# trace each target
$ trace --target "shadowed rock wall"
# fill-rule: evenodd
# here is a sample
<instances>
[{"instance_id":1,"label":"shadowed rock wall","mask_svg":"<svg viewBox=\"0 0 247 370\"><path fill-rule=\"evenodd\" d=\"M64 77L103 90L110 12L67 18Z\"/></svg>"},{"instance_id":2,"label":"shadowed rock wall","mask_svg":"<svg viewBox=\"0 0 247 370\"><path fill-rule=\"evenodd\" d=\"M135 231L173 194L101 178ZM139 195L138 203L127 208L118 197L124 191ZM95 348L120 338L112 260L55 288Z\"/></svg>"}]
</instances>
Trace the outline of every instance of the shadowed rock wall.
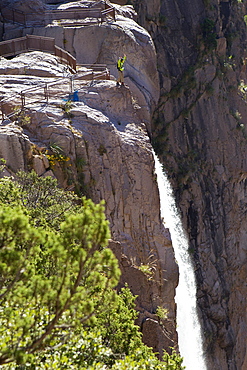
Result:
<instances>
[{"instance_id":1,"label":"shadowed rock wall","mask_svg":"<svg viewBox=\"0 0 247 370\"><path fill-rule=\"evenodd\" d=\"M176 194L177 203L182 215L184 226L188 232L190 241L190 250L194 263L197 281L198 305L203 329L208 368L217 370L226 369L246 369L247 364L246 343L246 280L247 276L246 263L247 228L246 207L246 177L247 172L246 151L247 130L246 79L246 26L243 19L247 11L245 3L240 1L207 1L195 0L187 2L162 0L150 1L135 0L135 7L139 15L139 21L152 35L158 55L158 69L160 73L161 89L161 97L153 119L152 137L154 146L162 159L172 181Z\"/></svg>"}]
</instances>

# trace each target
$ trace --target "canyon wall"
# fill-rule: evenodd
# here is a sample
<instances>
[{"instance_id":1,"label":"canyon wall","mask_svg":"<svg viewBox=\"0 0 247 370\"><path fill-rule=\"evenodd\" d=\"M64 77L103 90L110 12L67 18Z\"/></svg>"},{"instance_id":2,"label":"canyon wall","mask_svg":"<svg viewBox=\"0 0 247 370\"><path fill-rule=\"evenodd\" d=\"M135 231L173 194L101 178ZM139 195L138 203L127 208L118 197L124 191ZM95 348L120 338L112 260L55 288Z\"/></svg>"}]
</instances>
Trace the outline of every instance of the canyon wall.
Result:
<instances>
[{"instance_id":1,"label":"canyon wall","mask_svg":"<svg viewBox=\"0 0 247 370\"><path fill-rule=\"evenodd\" d=\"M158 56L158 68L160 75L161 96L154 115L151 135L154 147L162 160L172 182L185 229L187 230L190 242L190 251L196 273L198 305L203 330L205 350L209 369L222 370L220 369L243 370L247 368L246 338L247 333L246 298L246 281L247 277L246 262L247 229L246 206L246 179L247 175L246 148L247 133L246 74L246 25L243 18L247 11L245 1L207 1L195 0L187 2L162 0L158 1L143 1L135 0L134 4L139 16L139 21L150 33L154 41Z\"/></svg>"}]
</instances>

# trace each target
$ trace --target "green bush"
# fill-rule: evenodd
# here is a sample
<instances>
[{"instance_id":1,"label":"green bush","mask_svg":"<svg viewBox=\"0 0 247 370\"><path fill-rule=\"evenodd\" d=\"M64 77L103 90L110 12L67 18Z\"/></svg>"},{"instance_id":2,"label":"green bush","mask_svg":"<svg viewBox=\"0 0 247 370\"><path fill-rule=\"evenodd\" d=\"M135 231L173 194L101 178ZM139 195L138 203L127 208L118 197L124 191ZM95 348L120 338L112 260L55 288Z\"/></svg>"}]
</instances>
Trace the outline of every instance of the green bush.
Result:
<instances>
[{"instance_id":1,"label":"green bush","mask_svg":"<svg viewBox=\"0 0 247 370\"><path fill-rule=\"evenodd\" d=\"M105 218L103 202L96 205L90 200L80 199L73 194L57 188L56 181L50 178L40 178L33 172L29 174L21 172L17 174L15 182L8 178L0 179L0 359L0 365L4 370L73 369L78 370L133 369L165 369L178 370L182 369L182 359L174 352L171 356L166 353L162 362L157 359L152 350L143 344L141 333L135 322L137 315L135 308L135 298L126 286L119 294L114 289L119 279L120 272L117 261L111 250L106 247L110 236L108 224Z\"/></svg>"},{"instance_id":2,"label":"green bush","mask_svg":"<svg viewBox=\"0 0 247 370\"><path fill-rule=\"evenodd\" d=\"M204 42L205 47L210 50L215 49L217 46L217 42L216 37L217 37L215 29L215 23L212 19L206 18L203 23L202 26L202 30L203 34Z\"/></svg>"}]
</instances>

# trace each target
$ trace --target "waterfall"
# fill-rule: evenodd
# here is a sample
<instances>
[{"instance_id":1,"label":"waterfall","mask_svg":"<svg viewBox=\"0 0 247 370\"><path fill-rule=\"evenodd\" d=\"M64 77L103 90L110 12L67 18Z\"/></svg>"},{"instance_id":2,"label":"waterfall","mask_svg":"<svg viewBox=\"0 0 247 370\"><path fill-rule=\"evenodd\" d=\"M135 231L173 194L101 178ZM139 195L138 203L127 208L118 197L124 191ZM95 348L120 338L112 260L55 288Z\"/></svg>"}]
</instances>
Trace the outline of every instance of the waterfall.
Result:
<instances>
[{"instance_id":1,"label":"waterfall","mask_svg":"<svg viewBox=\"0 0 247 370\"><path fill-rule=\"evenodd\" d=\"M203 353L201 330L196 307L196 287L194 271L188 251L188 240L183 228L176 206L171 186L156 155L154 152L155 166L160 197L161 216L165 222L165 226L169 228L171 236L176 260L179 267L179 284L176 290L176 295L175 299L177 306L177 326L179 350L182 357L184 358L183 365L186 366L186 370L207 370Z\"/></svg>"}]
</instances>

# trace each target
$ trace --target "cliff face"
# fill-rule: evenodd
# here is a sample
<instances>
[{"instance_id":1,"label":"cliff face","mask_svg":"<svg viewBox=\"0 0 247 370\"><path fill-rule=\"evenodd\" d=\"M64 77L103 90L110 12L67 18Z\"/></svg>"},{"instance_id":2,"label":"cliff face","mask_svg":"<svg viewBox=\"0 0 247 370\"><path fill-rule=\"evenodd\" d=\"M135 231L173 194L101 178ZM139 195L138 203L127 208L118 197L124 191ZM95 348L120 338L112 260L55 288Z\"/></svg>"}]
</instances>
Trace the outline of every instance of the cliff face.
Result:
<instances>
[{"instance_id":1,"label":"cliff face","mask_svg":"<svg viewBox=\"0 0 247 370\"><path fill-rule=\"evenodd\" d=\"M120 286L127 282L134 294L138 294L137 307L140 313L139 321L143 334L144 342L154 347L155 351L160 353L177 343L174 296L178 278L178 272L169 235L160 218L159 196L154 168L152 148L147 130L151 131L151 116L159 97L159 86L154 45L150 35L132 19L135 15L132 8L116 6L117 21L97 25L88 23L85 27L72 26L66 27L56 24L45 27L25 29L22 27L4 23L4 39L23 36L27 34L54 37L58 46L63 47L74 55L79 63L106 63L111 73L111 80L85 80L83 76L90 71L90 67L80 66L72 89L78 91L77 101L70 103L68 101L71 90L71 75L55 56L39 52L34 52L21 55L9 60L2 58L0 65L0 95L6 99L4 106L5 112L12 112L21 104L20 92L32 88L26 96L26 109L19 115L17 110L11 119L5 119L0 128L0 157L4 157L7 162L6 175L13 175L19 169L28 170L33 169L41 176L54 175L63 187L78 191L90 197L96 202L105 199L106 205L106 214L110 224L112 239L110 245L118 257L122 274ZM114 75L117 76L116 63L118 56L127 53L127 60L125 64L125 81L128 87L117 87ZM167 317L162 320L156 315L158 305L168 311ZM48 103L44 96L43 83L48 84ZM20 10L25 10L28 2L19 2Z\"/></svg>"},{"instance_id":2,"label":"cliff face","mask_svg":"<svg viewBox=\"0 0 247 370\"><path fill-rule=\"evenodd\" d=\"M185 2L163 0L150 2L136 0L135 5L141 23L151 34L156 46L161 85L161 97L154 115L152 133L153 143L169 174L176 193L177 204L181 211L184 227L188 232L190 243L190 250L196 272L198 305L201 318L209 369L247 369L246 339L246 280L247 276L246 263L247 224L246 213L246 175L247 171L246 152L246 119L247 115L246 92L246 27L243 16L247 13L246 3L241 1L203 1L197 0Z\"/></svg>"}]
</instances>

